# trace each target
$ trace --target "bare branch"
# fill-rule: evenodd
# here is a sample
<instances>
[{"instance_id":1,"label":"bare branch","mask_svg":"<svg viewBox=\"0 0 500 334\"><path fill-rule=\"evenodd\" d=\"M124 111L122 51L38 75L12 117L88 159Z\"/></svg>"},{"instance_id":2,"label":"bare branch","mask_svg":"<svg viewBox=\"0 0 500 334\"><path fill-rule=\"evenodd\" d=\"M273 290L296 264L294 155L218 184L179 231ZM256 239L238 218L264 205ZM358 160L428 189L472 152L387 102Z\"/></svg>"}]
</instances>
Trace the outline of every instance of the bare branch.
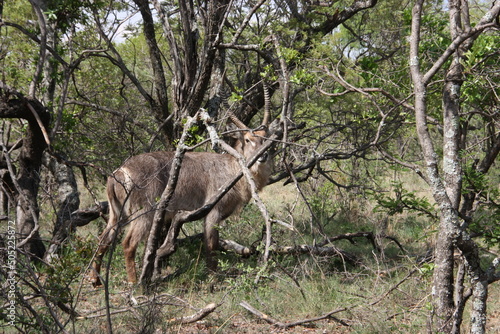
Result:
<instances>
[{"instance_id":1,"label":"bare branch","mask_svg":"<svg viewBox=\"0 0 500 334\"><path fill-rule=\"evenodd\" d=\"M245 158L234 149L225 143L221 141L222 148L232 155L237 158L248 183L249 183L252 197L256 203L265 221L266 231L266 238L265 249L263 258L264 262L267 262L269 255L269 251L271 244L271 226L269 213L266 207L257 192L257 186L256 186L251 173L249 169L246 165Z\"/></svg>"},{"instance_id":2,"label":"bare branch","mask_svg":"<svg viewBox=\"0 0 500 334\"><path fill-rule=\"evenodd\" d=\"M50 138L48 133L43 123L40 118L40 117L29 101L27 101L26 105L33 115L42 133L46 143L50 150L51 145Z\"/></svg>"},{"instance_id":3,"label":"bare branch","mask_svg":"<svg viewBox=\"0 0 500 334\"><path fill-rule=\"evenodd\" d=\"M220 306L221 304L210 303L210 304L201 309L197 312L193 314L188 316L184 316L167 320L167 323L171 324L173 323L186 324L193 323L202 319L211 313L216 310L216 308Z\"/></svg>"},{"instance_id":4,"label":"bare branch","mask_svg":"<svg viewBox=\"0 0 500 334\"><path fill-rule=\"evenodd\" d=\"M500 12L500 2L495 2L491 8L482 18L474 28L466 31L456 37L430 69L424 74L422 79L424 84L427 85L433 77L444 64L453 53L466 41L470 43L478 37L480 33L490 28L499 28L495 18L499 16ZM414 53L416 55L415 50Z\"/></svg>"},{"instance_id":5,"label":"bare branch","mask_svg":"<svg viewBox=\"0 0 500 334\"><path fill-rule=\"evenodd\" d=\"M143 267L140 279L143 286L148 289L151 281L156 255L156 245L159 244L159 236L160 226L169 203L173 196L177 183L183 157L187 149L185 142L188 131L196 120L196 117L188 119L185 125L184 130L180 139L176 150L174 159L171 165L168 183L162 194L160 199L157 204L152 226L147 241L143 262Z\"/></svg>"},{"instance_id":6,"label":"bare branch","mask_svg":"<svg viewBox=\"0 0 500 334\"><path fill-rule=\"evenodd\" d=\"M339 313L347 310L347 308L342 308L336 309L320 316L312 318L300 320L288 323L281 322L258 310L245 301L241 301L239 305L247 310L259 318L276 327L284 329L301 325L308 323L317 321L322 320L327 318L331 318L345 326L349 326L349 324L337 318L333 317L333 314Z\"/></svg>"}]
</instances>

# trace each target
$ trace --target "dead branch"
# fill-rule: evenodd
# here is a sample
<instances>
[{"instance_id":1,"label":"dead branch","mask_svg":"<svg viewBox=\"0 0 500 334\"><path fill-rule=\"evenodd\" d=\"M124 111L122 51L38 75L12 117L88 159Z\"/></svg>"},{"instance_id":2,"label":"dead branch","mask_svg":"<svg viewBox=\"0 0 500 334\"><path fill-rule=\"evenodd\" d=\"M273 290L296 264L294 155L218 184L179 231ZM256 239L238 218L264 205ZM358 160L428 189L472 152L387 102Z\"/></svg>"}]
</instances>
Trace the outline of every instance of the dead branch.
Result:
<instances>
[{"instance_id":1,"label":"dead branch","mask_svg":"<svg viewBox=\"0 0 500 334\"><path fill-rule=\"evenodd\" d=\"M167 323L171 324L174 323L187 324L195 322L200 320L207 316L208 314L212 313L215 309L221 305L222 304L209 303L211 304L209 304L192 315L188 316L184 316L167 320Z\"/></svg>"},{"instance_id":2,"label":"dead branch","mask_svg":"<svg viewBox=\"0 0 500 334\"><path fill-rule=\"evenodd\" d=\"M219 242L219 248L226 251L232 251L237 254L240 255L245 256L249 256L256 253L255 249L245 246L239 244L234 241L230 240L222 240L222 238Z\"/></svg>"},{"instance_id":3,"label":"dead branch","mask_svg":"<svg viewBox=\"0 0 500 334\"><path fill-rule=\"evenodd\" d=\"M340 249L332 245L332 246L327 247L316 245L297 245L295 246L276 246L272 247L272 252L276 254L290 254L295 255L304 254L308 254L320 256L337 256L349 262L354 263L358 263L359 261L356 256Z\"/></svg>"},{"instance_id":4,"label":"dead branch","mask_svg":"<svg viewBox=\"0 0 500 334\"><path fill-rule=\"evenodd\" d=\"M164 293L157 296L152 299L144 296L139 296L133 298L134 300L131 305L111 311L109 315L113 315L128 312L134 312L138 309L146 306L152 303L167 305L174 305L181 306L179 305L189 306L189 308L194 308L185 301L176 296ZM170 324L189 324L201 320L214 311L223 304L211 303L200 309L192 315L182 316L166 320ZM101 312L96 314L81 314L75 318L79 320L100 318L108 316L106 312ZM179 303L175 304L170 302L160 301L164 299L164 298L173 299ZM146 299L138 303L137 299Z\"/></svg>"},{"instance_id":5,"label":"dead branch","mask_svg":"<svg viewBox=\"0 0 500 334\"><path fill-rule=\"evenodd\" d=\"M409 273L401 280L393 286L378 298L375 300L369 303L370 306L372 306L377 304L383 300L386 297L395 290L402 284L410 278L414 273L418 271L418 269L414 269Z\"/></svg>"},{"instance_id":6,"label":"dead branch","mask_svg":"<svg viewBox=\"0 0 500 334\"><path fill-rule=\"evenodd\" d=\"M308 254L322 256L337 256L355 264L359 260L353 255L334 246L327 247L315 245L306 245L284 246L272 245L270 249L270 253L285 255L287 254L291 255ZM255 255L258 251L254 248L241 245L234 241L233 240L221 239L219 245L220 249L227 251L231 251L239 255L246 256Z\"/></svg>"},{"instance_id":7,"label":"dead branch","mask_svg":"<svg viewBox=\"0 0 500 334\"><path fill-rule=\"evenodd\" d=\"M109 207L108 202L107 201L103 202L100 202L99 205L90 208L82 209L77 210L71 213L71 219L72 223L76 226L84 226L88 224L92 221L108 213Z\"/></svg>"},{"instance_id":8,"label":"dead branch","mask_svg":"<svg viewBox=\"0 0 500 334\"><path fill-rule=\"evenodd\" d=\"M230 154L237 158L239 162L246 180L250 186L252 198L259 209L265 222L266 234L266 239L264 254L264 262L267 262L269 257L269 252L271 244L271 227L270 216L268 211L257 192L258 191L249 168L246 166L246 162L242 155L230 146L223 142L221 142L221 147L225 150ZM266 115L265 118L269 118Z\"/></svg>"},{"instance_id":9,"label":"dead branch","mask_svg":"<svg viewBox=\"0 0 500 334\"><path fill-rule=\"evenodd\" d=\"M222 304L211 303L206 306L200 309L192 315L178 317L167 320L167 323L172 324L186 324L193 323L202 319L217 309ZM166 294L163 294L156 297L152 300L148 298L144 301L140 302L135 302L133 306L129 306L111 311L109 315L114 315L127 312L133 312L137 309L145 306L149 304L153 301L156 303L159 298L165 297L172 298L186 304L186 302L178 298L178 297ZM107 316L106 311L101 313L84 315L78 315L75 319L81 320L98 318Z\"/></svg>"},{"instance_id":10,"label":"dead branch","mask_svg":"<svg viewBox=\"0 0 500 334\"><path fill-rule=\"evenodd\" d=\"M334 314L348 310L345 308L340 308L329 312L317 317L305 319L287 323L281 322L256 309L249 304L245 301L241 301L239 305L246 309L253 314L263 320L270 324L279 328L283 328L284 329L301 325L308 323L314 322L328 318L330 318L339 323L345 326L350 326L346 322L335 317L333 317L333 313Z\"/></svg>"},{"instance_id":11,"label":"dead branch","mask_svg":"<svg viewBox=\"0 0 500 334\"><path fill-rule=\"evenodd\" d=\"M354 233L350 233L342 234L332 237L327 238L323 242L318 244L319 246L323 246L334 241L345 239L349 240L353 244L355 244L354 238L364 237L368 239L372 244L375 249L380 252L381 248L377 240L383 238L388 239L394 242L402 251L406 252L405 250L399 241L393 237L388 236L384 235L375 234L372 232L356 232Z\"/></svg>"},{"instance_id":12,"label":"dead branch","mask_svg":"<svg viewBox=\"0 0 500 334\"><path fill-rule=\"evenodd\" d=\"M353 255L338 248L332 245L325 246L339 240L347 240L354 244L356 238L365 238L369 240L377 251L382 251L378 241L380 239L387 239L394 242L402 251L407 252L400 242L395 238L390 236L374 234L373 232L356 232L350 233L342 234L327 238L322 242L312 245L279 246L275 245L270 248L270 252L276 254L309 254L321 256L338 256L350 262L354 263L358 262L357 258ZM73 212L71 218L76 226L83 226L107 213L108 207L108 202L100 202L100 204L91 208L81 209ZM246 257L256 254L256 250L252 247L242 245L232 240L220 239L219 249L226 251L231 251L239 255ZM176 240L178 245L191 242L202 238L202 233Z\"/></svg>"},{"instance_id":13,"label":"dead branch","mask_svg":"<svg viewBox=\"0 0 500 334\"><path fill-rule=\"evenodd\" d=\"M308 254L320 256L337 256L351 263L358 263L359 261L357 257L331 244L334 241L346 239L355 244L354 238L364 237L370 240L376 250L381 252L381 248L378 244L377 240L381 238L388 239L396 243L399 248L403 251L405 251L400 242L393 237L375 234L371 232L357 232L355 233L347 233L327 238L322 242L311 245L281 246L274 244L270 249L271 253L284 255L288 254L291 255ZM232 240L224 239L220 239L219 244L219 249L226 251L230 251L245 257L254 255L258 252L254 247L250 247L242 245ZM177 244L185 243L189 243L196 239L201 239L203 234L198 234L177 240ZM325 245L330 244L329 246Z\"/></svg>"},{"instance_id":14,"label":"dead branch","mask_svg":"<svg viewBox=\"0 0 500 334\"><path fill-rule=\"evenodd\" d=\"M334 241L346 239L355 244L354 238L364 237L371 241L372 245L377 251L381 251L381 248L376 240L383 238L388 239L396 243L399 248L403 251L405 251L400 242L393 237L375 234L372 232L357 232L355 233L351 233L343 234L327 238L323 241L319 243L311 245L306 245L284 246L274 245L270 248L270 252L276 254L291 254L295 255L302 254L309 254L321 256L338 256L350 262L355 263L359 260L353 255L340 249L330 243ZM255 254L256 250L252 247L243 246L232 240L220 240L220 248L226 251L230 251L243 256L249 256ZM330 244L329 246L325 245Z\"/></svg>"},{"instance_id":15,"label":"dead branch","mask_svg":"<svg viewBox=\"0 0 500 334\"><path fill-rule=\"evenodd\" d=\"M185 144L188 129L195 123L199 113L194 117L190 117L186 123L177 147L174 158L171 164L169 174L170 176L166 187L156 205L156 210L150 230L148 238L146 242L146 248L144 253L142 271L140 277L140 282L146 289L146 291L150 291L149 283L151 282L155 266L158 262L157 249L157 245L161 244L160 237L160 227L163 217L172 198L176 187L182 162L185 154L188 148ZM179 225L179 230L181 225L173 222L168 233L170 235L173 230L174 225ZM174 241L176 237L175 232L172 232Z\"/></svg>"}]
</instances>

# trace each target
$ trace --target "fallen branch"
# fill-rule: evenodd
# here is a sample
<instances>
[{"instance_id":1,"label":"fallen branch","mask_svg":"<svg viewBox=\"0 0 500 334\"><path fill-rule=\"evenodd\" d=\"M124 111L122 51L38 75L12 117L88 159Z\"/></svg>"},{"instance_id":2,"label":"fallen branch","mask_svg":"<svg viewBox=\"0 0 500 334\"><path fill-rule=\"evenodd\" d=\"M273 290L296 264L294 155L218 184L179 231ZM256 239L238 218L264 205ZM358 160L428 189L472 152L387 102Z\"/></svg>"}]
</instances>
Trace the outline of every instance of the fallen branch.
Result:
<instances>
[{"instance_id":1,"label":"fallen branch","mask_svg":"<svg viewBox=\"0 0 500 334\"><path fill-rule=\"evenodd\" d=\"M220 239L219 241L219 245L220 249L227 251L232 251L237 254L244 256L244 257L249 256L256 253L256 250L252 248L245 246L239 244L234 241L230 240L224 240Z\"/></svg>"},{"instance_id":2,"label":"fallen branch","mask_svg":"<svg viewBox=\"0 0 500 334\"><path fill-rule=\"evenodd\" d=\"M192 315L188 316L184 316L167 320L167 323L172 324L172 323L187 324L195 322L200 320L207 316L208 314L212 313L215 309L221 305L221 304L210 303L205 307L199 310L199 311Z\"/></svg>"},{"instance_id":3,"label":"fallen branch","mask_svg":"<svg viewBox=\"0 0 500 334\"><path fill-rule=\"evenodd\" d=\"M135 310L142 308L153 303L156 305L170 305L179 306L183 305L193 309L187 302L175 296L168 294L161 294L151 299L143 296L134 297L130 306L110 311L108 315L114 315L127 312L135 312ZM167 320L167 323L172 324L189 324L201 320L214 311L222 304L211 303L191 315L178 317ZM80 320L104 317L108 316L107 312L101 312L103 313L78 315L76 319ZM173 299L178 303L173 303L165 300L166 297L169 300ZM140 302L136 300L140 298L145 298L145 300Z\"/></svg>"},{"instance_id":4,"label":"fallen branch","mask_svg":"<svg viewBox=\"0 0 500 334\"><path fill-rule=\"evenodd\" d=\"M399 242L398 240L392 237L383 235L377 235L371 232L357 232L355 233L348 233L330 237L319 243L312 245L305 245L285 246L273 245L270 249L271 253L284 255L288 254L293 255L304 254L308 254L320 256L337 256L349 262L354 263L359 262L358 258L354 255L343 250L331 244L333 241L348 239L351 243L355 243L354 239L362 237L368 239L376 250L381 251L381 248L376 240L383 238L391 240L403 251L406 251ZM258 252L254 247L250 247L239 244L233 240L221 239L219 245L219 249L226 251L230 251L245 257L254 255ZM177 240L178 244L189 243L196 239L201 239L203 234L198 234L193 236L189 236L185 238ZM330 244L329 247L325 245Z\"/></svg>"},{"instance_id":5,"label":"fallen branch","mask_svg":"<svg viewBox=\"0 0 500 334\"><path fill-rule=\"evenodd\" d=\"M399 287L402 284L410 278L414 273L418 271L418 269L415 269L410 272L401 280L393 286L383 294L375 300L369 303L370 306L373 306L377 304Z\"/></svg>"},{"instance_id":6,"label":"fallen branch","mask_svg":"<svg viewBox=\"0 0 500 334\"><path fill-rule=\"evenodd\" d=\"M309 254L321 256L337 256L349 262L355 263L358 262L357 257L334 246L333 245L328 247L316 245L297 245L295 246L274 246L272 250L274 254Z\"/></svg>"},{"instance_id":7,"label":"fallen branch","mask_svg":"<svg viewBox=\"0 0 500 334\"><path fill-rule=\"evenodd\" d=\"M396 238L390 236L373 234L373 232L357 232L353 233L348 233L326 238L325 240L314 245L277 246L275 245L270 248L270 252L276 254L309 254L321 256L338 256L350 262L355 263L359 261L355 256L332 245L325 246L339 240L347 240L354 244L356 243L355 238L364 238L368 239L376 250L380 252L381 248L378 242L379 239L387 239L393 241L402 251L406 251L401 244ZM108 202L100 202L100 204L91 208L77 210L71 214L71 218L76 226L83 226L107 213L108 211ZM232 240L224 240L220 239L219 249L226 251L231 251L237 254L245 257L257 254L257 252L255 248L242 245ZM202 239L202 233L176 240L178 245L191 242L194 240ZM293 229L293 227L287 226L286 227Z\"/></svg>"},{"instance_id":8,"label":"fallen branch","mask_svg":"<svg viewBox=\"0 0 500 334\"><path fill-rule=\"evenodd\" d=\"M356 244L355 238L364 238L368 239L376 250L380 252L381 248L378 242L379 239L387 239L393 241L403 252L407 252L396 238L390 236L374 234L373 232L356 232L354 233L348 233L326 238L325 240L314 245L278 246L273 246L270 250L271 253L280 254L310 254L322 256L333 255L339 256L351 262L356 262L357 260L353 255L341 250L334 246L325 246L339 240L347 240L353 244ZM75 226L84 226L96 219L108 213L108 202L100 202L99 205L89 208L77 210L71 214L71 218ZM225 251L230 251L243 256L255 255L256 251L253 247L248 247L237 243L231 240L220 240L219 248ZM191 242L194 239L201 239L203 234L196 234L176 241L178 245ZM277 222L290 229L294 230L293 226L273 219L272 222Z\"/></svg>"},{"instance_id":9,"label":"fallen branch","mask_svg":"<svg viewBox=\"0 0 500 334\"><path fill-rule=\"evenodd\" d=\"M279 254L283 255L290 254L290 255L307 254L322 256L337 256L349 262L354 263L359 262L357 257L334 246L328 246L328 247L316 245L306 245L284 246L272 245L270 249L270 254ZM241 245L231 240L222 240L221 238L219 245L220 249L227 251L231 251L235 253L246 257L257 253L256 248Z\"/></svg>"},{"instance_id":10,"label":"fallen branch","mask_svg":"<svg viewBox=\"0 0 500 334\"><path fill-rule=\"evenodd\" d=\"M346 322L335 317L333 317L333 313L334 314L348 310L345 308L340 308L329 312L320 316L296 321L287 323L281 322L256 309L249 304L245 301L243 301L238 304L256 316L270 324L279 328L283 328L284 329L301 325L308 323L314 322L328 318L330 318L339 323L345 326L350 326Z\"/></svg>"},{"instance_id":11,"label":"fallen branch","mask_svg":"<svg viewBox=\"0 0 500 334\"><path fill-rule=\"evenodd\" d=\"M358 238L363 237L368 239L372 244L375 249L380 252L381 248L378 242L379 239L388 239L392 241L403 251L405 251L400 242L396 238L384 235L375 234L372 232L356 232L354 233L349 233L338 235L333 237L329 237L323 242L318 244L319 246L323 246L334 241L340 240L344 240L344 239L348 240L353 244L355 244L354 238Z\"/></svg>"}]
</instances>

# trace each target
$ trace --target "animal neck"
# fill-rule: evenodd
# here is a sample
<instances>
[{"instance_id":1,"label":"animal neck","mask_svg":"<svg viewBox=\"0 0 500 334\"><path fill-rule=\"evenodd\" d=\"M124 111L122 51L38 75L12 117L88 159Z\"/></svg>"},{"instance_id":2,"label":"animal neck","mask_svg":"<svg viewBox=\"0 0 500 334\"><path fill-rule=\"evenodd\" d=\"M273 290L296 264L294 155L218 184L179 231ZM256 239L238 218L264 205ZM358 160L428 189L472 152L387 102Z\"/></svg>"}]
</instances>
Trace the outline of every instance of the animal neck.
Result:
<instances>
[{"instance_id":1,"label":"animal neck","mask_svg":"<svg viewBox=\"0 0 500 334\"><path fill-rule=\"evenodd\" d=\"M253 177L258 191L262 190L268 183L271 172L271 169L268 163L259 163L257 162L251 169L252 175Z\"/></svg>"}]
</instances>

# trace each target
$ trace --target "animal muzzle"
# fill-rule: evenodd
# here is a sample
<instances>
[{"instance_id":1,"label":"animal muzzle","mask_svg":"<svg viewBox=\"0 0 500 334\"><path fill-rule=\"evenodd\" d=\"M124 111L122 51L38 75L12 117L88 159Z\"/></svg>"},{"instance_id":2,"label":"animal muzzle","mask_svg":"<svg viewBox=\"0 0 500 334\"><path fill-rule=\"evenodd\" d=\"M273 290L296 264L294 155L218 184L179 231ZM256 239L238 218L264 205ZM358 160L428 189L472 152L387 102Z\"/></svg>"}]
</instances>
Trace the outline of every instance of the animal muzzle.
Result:
<instances>
[{"instance_id":1,"label":"animal muzzle","mask_svg":"<svg viewBox=\"0 0 500 334\"><path fill-rule=\"evenodd\" d=\"M258 158L258 162L261 163L265 163L268 159L269 157L267 152L264 153Z\"/></svg>"}]
</instances>

